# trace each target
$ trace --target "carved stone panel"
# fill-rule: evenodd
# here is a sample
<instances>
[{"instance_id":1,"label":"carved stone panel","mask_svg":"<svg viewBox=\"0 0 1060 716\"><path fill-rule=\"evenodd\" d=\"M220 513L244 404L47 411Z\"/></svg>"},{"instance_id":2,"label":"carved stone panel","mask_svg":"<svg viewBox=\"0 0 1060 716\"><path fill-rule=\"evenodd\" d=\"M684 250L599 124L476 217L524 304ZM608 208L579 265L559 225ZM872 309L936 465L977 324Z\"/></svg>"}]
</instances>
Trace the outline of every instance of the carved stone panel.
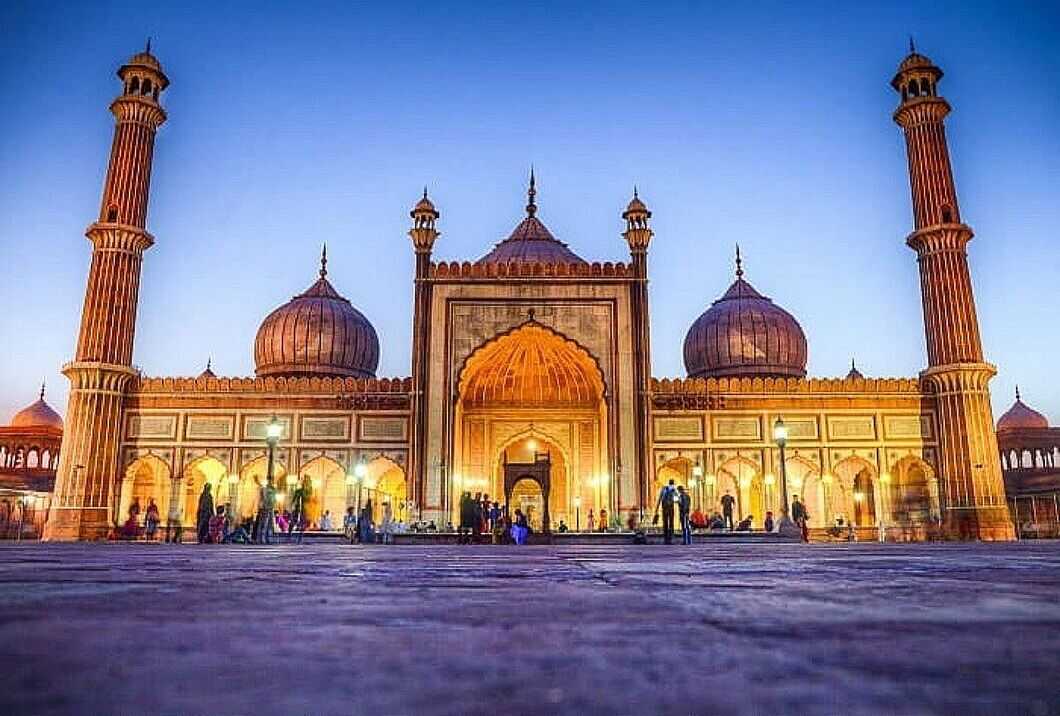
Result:
<instances>
[{"instance_id":1,"label":"carved stone panel","mask_svg":"<svg viewBox=\"0 0 1060 716\"><path fill-rule=\"evenodd\" d=\"M127 437L133 439L175 439L176 433L177 415L152 415L132 414L127 417Z\"/></svg>"},{"instance_id":2,"label":"carved stone panel","mask_svg":"<svg viewBox=\"0 0 1060 716\"><path fill-rule=\"evenodd\" d=\"M654 417L654 439L659 442L701 442L704 438L704 428L702 416L696 415L692 416L670 417Z\"/></svg>"}]
</instances>

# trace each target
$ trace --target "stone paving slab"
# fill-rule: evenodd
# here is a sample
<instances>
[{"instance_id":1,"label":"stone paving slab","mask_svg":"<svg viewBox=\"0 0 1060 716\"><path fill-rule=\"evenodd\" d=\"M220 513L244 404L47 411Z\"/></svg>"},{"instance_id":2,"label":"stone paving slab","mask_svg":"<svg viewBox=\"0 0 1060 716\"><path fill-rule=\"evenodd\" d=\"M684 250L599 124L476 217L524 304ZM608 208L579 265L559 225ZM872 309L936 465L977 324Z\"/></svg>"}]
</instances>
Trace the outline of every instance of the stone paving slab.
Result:
<instances>
[{"instance_id":1,"label":"stone paving slab","mask_svg":"<svg viewBox=\"0 0 1060 716\"><path fill-rule=\"evenodd\" d=\"M1060 542L990 545L876 545L711 544L691 546L575 545L539 547L286 545L267 547L124 544L116 545L0 544L0 714L521 714L525 713L712 714L1058 714L1060 704Z\"/></svg>"}]
</instances>

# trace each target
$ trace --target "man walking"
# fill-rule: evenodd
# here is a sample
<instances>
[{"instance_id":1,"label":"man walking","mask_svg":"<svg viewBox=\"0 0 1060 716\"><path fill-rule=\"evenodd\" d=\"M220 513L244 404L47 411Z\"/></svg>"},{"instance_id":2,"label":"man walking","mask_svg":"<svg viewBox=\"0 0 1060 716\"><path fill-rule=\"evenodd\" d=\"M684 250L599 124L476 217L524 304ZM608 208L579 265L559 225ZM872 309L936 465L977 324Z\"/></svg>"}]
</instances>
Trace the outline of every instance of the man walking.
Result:
<instances>
[{"instance_id":1,"label":"man walking","mask_svg":"<svg viewBox=\"0 0 1060 716\"><path fill-rule=\"evenodd\" d=\"M692 545L692 534L690 521L691 503L691 495L685 490L684 486L678 486L678 498L679 516L682 532L682 545Z\"/></svg>"},{"instance_id":2,"label":"man walking","mask_svg":"<svg viewBox=\"0 0 1060 716\"><path fill-rule=\"evenodd\" d=\"M668 545L672 544L674 532L674 505L676 493L675 484L673 478L660 491L656 506L656 518L661 506L663 521L663 529L664 543Z\"/></svg>"},{"instance_id":3,"label":"man walking","mask_svg":"<svg viewBox=\"0 0 1060 716\"><path fill-rule=\"evenodd\" d=\"M727 490L725 494L721 499L724 523L730 531L734 528L733 512L735 503L735 499Z\"/></svg>"}]
</instances>

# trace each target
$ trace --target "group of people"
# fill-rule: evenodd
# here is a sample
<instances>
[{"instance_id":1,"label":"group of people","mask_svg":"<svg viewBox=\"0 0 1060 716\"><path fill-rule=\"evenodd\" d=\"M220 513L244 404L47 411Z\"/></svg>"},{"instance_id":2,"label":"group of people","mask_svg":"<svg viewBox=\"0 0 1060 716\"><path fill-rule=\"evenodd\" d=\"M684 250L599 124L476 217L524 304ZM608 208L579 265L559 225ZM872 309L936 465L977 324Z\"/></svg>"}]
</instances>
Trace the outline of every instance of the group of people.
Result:
<instances>
[{"instance_id":1,"label":"group of people","mask_svg":"<svg viewBox=\"0 0 1060 716\"><path fill-rule=\"evenodd\" d=\"M510 543L520 545L526 544L533 532L527 514L517 507L510 517L506 506L494 501L490 501L489 494L465 492L461 495L458 506L459 522L457 533L458 544L470 544L480 542L483 535L489 535L492 544Z\"/></svg>"},{"instance_id":2,"label":"group of people","mask_svg":"<svg viewBox=\"0 0 1060 716\"><path fill-rule=\"evenodd\" d=\"M663 537L666 544L672 544L675 533L675 516L678 517L682 536L682 544L692 544L692 533L693 529L728 530L738 532L750 532L754 527L754 515L747 515L738 522L734 522L735 498L727 491L721 498L721 512L715 511L709 518L697 507L695 511L691 510L691 496L684 486L677 485L672 478L660 491L656 503L653 524L657 524L661 512ZM804 541L808 541L808 530L809 514L796 493L791 504L791 519L799 529ZM772 511L767 511L763 521L763 531L768 532L775 532L779 526Z\"/></svg>"}]
</instances>

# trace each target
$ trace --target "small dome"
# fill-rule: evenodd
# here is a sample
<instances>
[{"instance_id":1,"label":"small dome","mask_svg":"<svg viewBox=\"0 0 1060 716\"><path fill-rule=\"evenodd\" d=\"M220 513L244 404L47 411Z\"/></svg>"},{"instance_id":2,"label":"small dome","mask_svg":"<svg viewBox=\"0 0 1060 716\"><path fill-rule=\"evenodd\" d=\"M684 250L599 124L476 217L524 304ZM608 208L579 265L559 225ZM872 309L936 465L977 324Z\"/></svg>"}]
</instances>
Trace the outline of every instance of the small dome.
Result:
<instances>
[{"instance_id":1,"label":"small dome","mask_svg":"<svg viewBox=\"0 0 1060 716\"><path fill-rule=\"evenodd\" d=\"M912 51L908 56L904 58L899 67L897 72L903 72L908 70L917 69L934 68L933 62L927 57L914 51Z\"/></svg>"},{"instance_id":2,"label":"small dome","mask_svg":"<svg viewBox=\"0 0 1060 716\"><path fill-rule=\"evenodd\" d=\"M999 419L997 425L997 431L1021 429L1043 429L1049 427L1048 419L1043 415L1021 401L1017 387L1015 403Z\"/></svg>"},{"instance_id":3,"label":"small dome","mask_svg":"<svg viewBox=\"0 0 1060 716\"><path fill-rule=\"evenodd\" d=\"M63 430L63 419L44 401L44 390L42 386L39 399L34 403L18 412L13 418L10 424L11 427L27 428L34 427L49 427Z\"/></svg>"},{"instance_id":4,"label":"small dome","mask_svg":"<svg viewBox=\"0 0 1060 716\"><path fill-rule=\"evenodd\" d=\"M695 378L757 376L790 377L802 378L806 375L807 342L800 325L792 315L755 290L742 276L741 262L737 251L737 278L724 295L699 316L688 331L684 344L684 359L688 376Z\"/></svg>"},{"instance_id":5,"label":"small dome","mask_svg":"<svg viewBox=\"0 0 1060 716\"><path fill-rule=\"evenodd\" d=\"M368 319L339 294L326 279L326 256L325 252L319 279L308 289L268 315L257 332L254 351L257 376L328 376L374 378L379 359L379 343L376 331Z\"/></svg>"},{"instance_id":6,"label":"small dome","mask_svg":"<svg viewBox=\"0 0 1060 716\"><path fill-rule=\"evenodd\" d=\"M864 379L864 375L857 369L854 359L852 357L851 363L851 367L849 371L846 376L846 379L853 380Z\"/></svg>"},{"instance_id":7,"label":"small dome","mask_svg":"<svg viewBox=\"0 0 1060 716\"><path fill-rule=\"evenodd\" d=\"M425 187L422 197L413 208L411 214L414 218L418 214L425 213L432 214L437 217L438 213L434 205L428 197L427 190Z\"/></svg>"},{"instance_id":8,"label":"small dome","mask_svg":"<svg viewBox=\"0 0 1060 716\"><path fill-rule=\"evenodd\" d=\"M157 71L161 71L161 67L160 63L154 55L150 53L151 52L146 50L132 56L126 64L131 66L135 65L147 67Z\"/></svg>"},{"instance_id":9,"label":"small dome","mask_svg":"<svg viewBox=\"0 0 1060 716\"><path fill-rule=\"evenodd\" d=\"M532 171L528 193L527 216L515 228L509 237L499 243L487 254L479 259L478 263L506 263L585 264L585 261L568 248L566 244L556 239L547 228L537 217L535 178Z\"/></svg>"},{"instance_id":10,"label":"small dome","mask_svg":"<svg viewBox=\"0 0 1060 716\"><path fill-rule=\"evenodd\" d=\"M628 214L639 213L643 213L649 216L652 214L642 200L640 200L636 188L634 188L634 193L633 197L628 204L622 218L626 218Z\"/></svg>"}]
</instances>

